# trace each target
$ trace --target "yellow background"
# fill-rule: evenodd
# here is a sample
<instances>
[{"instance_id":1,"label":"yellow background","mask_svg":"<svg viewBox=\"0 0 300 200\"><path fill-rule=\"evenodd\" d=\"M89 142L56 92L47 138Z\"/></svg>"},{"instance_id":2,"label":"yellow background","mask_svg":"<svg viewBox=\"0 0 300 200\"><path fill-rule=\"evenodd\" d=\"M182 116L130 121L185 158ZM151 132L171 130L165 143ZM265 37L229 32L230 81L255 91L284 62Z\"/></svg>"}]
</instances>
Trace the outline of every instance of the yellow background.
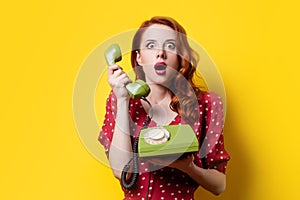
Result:
<instances>
[{"instance_id":1,"label":"yellow background","mask_svg":"<svg viewBox=\"0 0 300 200\"><path fill-rule=\"evenodd\" d=\"M40 199L68 199L77 200L122 199L122 194L118 182L114 179L110 169L99 162L87 152L78 135L73 118L72 99L74 84L82 63L95 47L111 36L127 30L137 28L142 21L156 15L164 15L174 17L185 27L189 35L204 47L217 65L225 84L227 95L227 112L225 130L226 146L232 157L228 167L227 189L221 196L215 197L202 189L197 190L196 199L246 200L285 199L298 199L299 183L299 154L300 150L299 139L299 84L299 6L293 1L261 1L257 0L247 1L234 0L230 1L205 1L201 0L171 1L97 1L36 1L2 1L0 9L1 43L1 55L0 90L1 94L0 127L1 136L0 199Z\"/></svg>"}]
</instances>

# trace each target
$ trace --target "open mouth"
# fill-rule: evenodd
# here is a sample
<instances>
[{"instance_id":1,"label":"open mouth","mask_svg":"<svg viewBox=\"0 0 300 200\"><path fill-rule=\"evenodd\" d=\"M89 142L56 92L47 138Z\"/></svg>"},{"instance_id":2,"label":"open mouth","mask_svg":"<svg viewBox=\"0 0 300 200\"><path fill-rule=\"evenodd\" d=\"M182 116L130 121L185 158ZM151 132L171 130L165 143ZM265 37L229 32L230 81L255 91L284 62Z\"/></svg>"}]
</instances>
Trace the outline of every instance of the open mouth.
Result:
<instances>
[{"instance_id":1,"label":"open mouth","mask_svg":"<svg viewBox=\"0 0 300 200\"><path fill-rule=\"evenodd\" d=\"M167 67L166 63L162 62L157 62L159 63L156 63L154 67L155 69L156 74L161 75L166 73L166 69Z\"/></svg>"}]
</instances>

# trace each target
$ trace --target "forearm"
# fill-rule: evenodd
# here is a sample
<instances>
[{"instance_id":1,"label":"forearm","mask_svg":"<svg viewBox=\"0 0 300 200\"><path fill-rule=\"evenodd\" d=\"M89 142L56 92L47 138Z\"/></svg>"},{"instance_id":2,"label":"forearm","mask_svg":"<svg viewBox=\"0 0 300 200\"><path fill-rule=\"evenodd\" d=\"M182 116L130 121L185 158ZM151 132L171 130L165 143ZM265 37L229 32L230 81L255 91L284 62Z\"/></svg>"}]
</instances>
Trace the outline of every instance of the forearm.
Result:
<instances>
[{"instance_id":1,"label":"forearm","mask_svg":"<svg viewBox=\"0 0 300 200\"><path fill-rule=\"evenodd\" d=\"M117 102L117 110L115 127L114 129L114 133L109 153L109 162L114 174L117 178L120 178L123 167L128 163L132 156L132 151L130 135L129 122L130 117L129 115L128 108L129 100L125 98L123 99L118 99Z\"/></svg>"},{"instance_id":2,"label":"forearm","mask_svg":"<svg viewBox=\"0 0 300 200\"><path fill-rule=\"evenodd\" d=\"M194 163L189 166L189 167L185 172L199 184L204 188L209 191L216 195L218 195L222 193L225 190L226 186L226 175L214 169L204 169L197 166Z\"/></svg>"}]
</instances>

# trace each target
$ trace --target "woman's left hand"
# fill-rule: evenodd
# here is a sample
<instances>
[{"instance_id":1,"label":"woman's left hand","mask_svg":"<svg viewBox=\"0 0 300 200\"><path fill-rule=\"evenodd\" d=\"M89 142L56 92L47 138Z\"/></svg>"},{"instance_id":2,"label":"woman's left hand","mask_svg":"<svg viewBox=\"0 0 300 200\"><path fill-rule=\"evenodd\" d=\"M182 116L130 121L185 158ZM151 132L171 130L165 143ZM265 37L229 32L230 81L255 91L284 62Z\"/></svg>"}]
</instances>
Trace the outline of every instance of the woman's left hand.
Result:
<instances>
[{"instance_id":1,"label":"woman's left hand","mask_svg":"<svg viewBox=\"0 0 300 200\"><path fill-rule=\"evenodd\" d=\"M190 170L194 165L194 155L192 154L190 154L182 158L175 161L168 166L174 168L181 170L181 171L186 172Z\"/></svg>"},{"instance_id":2,"label":"woman's left hand","mask_svg":"<svg viewBox=\"0 0 300 200\"><path fill-rule=\"evenodd\" d=\"M178 169L184 172L187 172L192 166L193 168L194 162L193 164L194 159L194 155L191 154L177 160L164 158L158 158L160 157L154 158L156 157L148 159L148 161L154 165L161 166L167 166Z\"/></svg>"}]
</instances>

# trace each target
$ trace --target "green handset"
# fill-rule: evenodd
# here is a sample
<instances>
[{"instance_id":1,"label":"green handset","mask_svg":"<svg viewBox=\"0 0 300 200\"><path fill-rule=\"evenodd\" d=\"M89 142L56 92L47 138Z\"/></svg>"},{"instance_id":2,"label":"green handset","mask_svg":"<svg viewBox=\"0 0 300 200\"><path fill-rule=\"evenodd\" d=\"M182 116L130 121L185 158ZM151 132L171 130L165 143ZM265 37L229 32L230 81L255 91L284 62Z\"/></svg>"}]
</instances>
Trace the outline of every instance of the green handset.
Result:
<instances>
[{"instance_id":1,"label":"green handset","mask_svg":"<svg viewBox=\"0 0 300 200\"><path fill-rule=\"evenodd\" d=\"M143 97L145 97L149 94L150 90L149 86L142 80L136 80L135 82L129 83L125 86L131 98L135 99ZM106 61L108 65L112 65L122 60L122 56L120 48L118 44L112 44L106 49L105 54Z\"/></svg>"}]
</instances>

